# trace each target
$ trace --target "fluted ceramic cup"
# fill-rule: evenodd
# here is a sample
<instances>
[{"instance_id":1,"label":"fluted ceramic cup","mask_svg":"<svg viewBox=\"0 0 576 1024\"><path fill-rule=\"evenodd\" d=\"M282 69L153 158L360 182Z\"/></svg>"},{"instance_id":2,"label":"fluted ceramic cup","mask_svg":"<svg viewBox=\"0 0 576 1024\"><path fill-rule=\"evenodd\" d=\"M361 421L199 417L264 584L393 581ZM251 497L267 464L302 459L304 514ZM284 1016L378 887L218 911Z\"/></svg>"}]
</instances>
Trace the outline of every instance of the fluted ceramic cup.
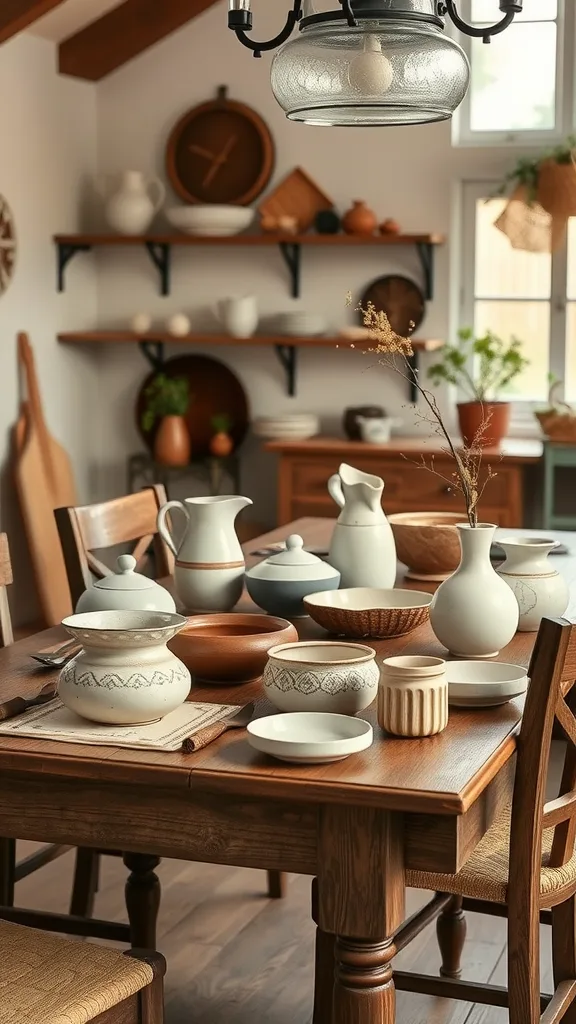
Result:
<instances>
[{"instance_id":1,"label":"fluted ceramic cup","mask_svg":"<svg viewBox=\"0 0 576 1024\"><path fill-rule=\"evenodd\" d=\"M410 737L424 737L434 735L444 730L448 721L448 690L445 661L434 657L412 656L400 656L386 659L381 664L378 698L378 722L385 731L394 735Z\"/></svg>"}]
</instances>

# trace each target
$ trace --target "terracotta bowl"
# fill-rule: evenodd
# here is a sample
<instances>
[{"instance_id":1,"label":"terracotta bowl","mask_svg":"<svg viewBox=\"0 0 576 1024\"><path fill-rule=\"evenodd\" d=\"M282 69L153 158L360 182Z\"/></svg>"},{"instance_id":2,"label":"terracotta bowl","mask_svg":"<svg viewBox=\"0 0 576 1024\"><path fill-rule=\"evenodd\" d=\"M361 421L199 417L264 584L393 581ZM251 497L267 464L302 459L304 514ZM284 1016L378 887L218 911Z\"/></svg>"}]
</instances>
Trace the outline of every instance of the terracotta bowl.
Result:
<instances>
[{"instance_id":1,"label":"terracotta bowl","mask_svg":"<svg viewBox=\"0 0 576 1024\"><path fill-rule=\"evenodd\" d=\"M330 633L358 638L390 638L404 635L411 632L428 619L432 594L411 590L389 589L351 588L330 592L321 592L304 598L304 603L309 614L315 621Z\"/></svg>"},{"instance_id":2,"label":"terracotta bowl","mask_svg":"<svg viewBox=\"0 0 576 1024\"><path fill-rule=\"evenodd\" d=\"M169 645L174 654L182 661L198 681L205 681L215 684L232 684L253 681L261 676L267 661L269 650L278 645L298 641L298 635L294 626L287 620L266 615L254 614L229 613L190 616L187 624Z\"/></svg>"},{"instance_id":3,"label":"terracotta bowl","mask_svg":"<svg viewBox=\"0 0 576 1024\"><path fill-rule=\"evenodd\" d=\"M408 567L407 577L412 579L442 582L458 568L461 552L459 539L455 524L464 522L466 518L463 512L420 512L396 514L388 517L394 536L398 559Z\"/></svg>"}]
</instances>

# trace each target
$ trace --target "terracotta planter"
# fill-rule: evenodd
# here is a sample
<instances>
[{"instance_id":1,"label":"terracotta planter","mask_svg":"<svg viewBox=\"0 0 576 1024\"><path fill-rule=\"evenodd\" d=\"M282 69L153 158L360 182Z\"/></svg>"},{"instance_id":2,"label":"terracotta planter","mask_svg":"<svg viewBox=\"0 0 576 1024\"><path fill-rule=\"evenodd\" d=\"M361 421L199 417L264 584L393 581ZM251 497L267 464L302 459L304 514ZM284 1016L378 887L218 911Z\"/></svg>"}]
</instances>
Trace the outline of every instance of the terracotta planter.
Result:
<instances>
[{"instance_id":1,"label":"terracotta planter","mask_svg":"<svg viewBox=\"0 0 576 1024\"><path fill-rule=\"evenodd\" d=\"M377 218L373 211L368 207L365 201L354 201L352 207L345 214L342 221L342 226L346 234L357 235L372 235L376 229L378 224Z\"/></svg>"},{"instance_id":2,"label":"terracotta planter","mask_svg":"<svg viewBox=\"0 0 576 1024\"><path fill-rule=\"evenodd\" d=\"M163 465L175 467L184 466L190 462L191 449L190 438L185 419L181 416L170 415L162 418L156 434L154 444L154 455L156 462Z\"/></svg>"},{"instance_id":3,"label":"terracotta planter","mask_svg":"<svg viewBox=\"0 0 576 1024\"><path fill-rule=\"evenodd\" d=\"M576 215L576 169L572 162L565 164L560 164L553 160L547 160L540 163L538 178L537 200L546 211L554 216L568 218Z\"/></svg>"},{"instance_id":4,"label":"terracotta planter","mask_svg":"<svg viewBox=\"0 0 576 1024\"><path fill-rule=\"evenodd\" d=\"M488 425L480 441L481 447L495 447L500 445L502 441L507 435L510 419L510 404L506 402L487 402L483 403L477 402L458 403L457 407L460 431L463 440L467 445L471 444L485 421L489 419Z\"/></svg>"}]
</instances>

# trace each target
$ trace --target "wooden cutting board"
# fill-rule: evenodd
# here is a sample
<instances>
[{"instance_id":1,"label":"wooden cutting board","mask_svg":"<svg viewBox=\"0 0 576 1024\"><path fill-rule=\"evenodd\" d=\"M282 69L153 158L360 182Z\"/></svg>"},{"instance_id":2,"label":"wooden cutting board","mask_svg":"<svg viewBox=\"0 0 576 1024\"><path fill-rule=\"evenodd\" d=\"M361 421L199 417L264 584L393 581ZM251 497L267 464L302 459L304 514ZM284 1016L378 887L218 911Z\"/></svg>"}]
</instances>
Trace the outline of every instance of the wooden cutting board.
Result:
<instances>
[{"instance_id":1,"label":"wooden cutting board","mask_svg":"<svg viewBox=\"0 0 576 1024\"><path fill-rule=\"evenodd\" d=\"M77 504L75 484L70 460L62 446L49 434L43 413L32 348L26 335L18 334L18 361L25 383L27 399L22 402L20 415L14 430L15 481L30 552L39 600L44 619L49 626L57 624L72 611L72 603L63 556L53 510L58 507Z\"/></svg>"}]
</instances>

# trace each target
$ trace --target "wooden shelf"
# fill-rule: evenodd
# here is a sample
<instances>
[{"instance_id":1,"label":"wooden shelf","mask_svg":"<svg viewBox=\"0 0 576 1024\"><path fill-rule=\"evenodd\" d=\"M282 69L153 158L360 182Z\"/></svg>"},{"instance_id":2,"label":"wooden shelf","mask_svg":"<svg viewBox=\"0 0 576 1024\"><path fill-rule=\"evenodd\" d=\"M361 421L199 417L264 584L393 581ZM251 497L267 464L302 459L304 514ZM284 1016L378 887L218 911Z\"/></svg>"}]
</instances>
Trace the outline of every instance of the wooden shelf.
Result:
<instances>
[{"instance_id":1,"label":"wooden shelf","mask_svg":"<svg viewBox=\"0 0 576 1024\"><path fill-rule=\"evenodd\" d=\"M95 247L125 247L144 246L159 274L161 294L166 297L170 292L171 251L173 246L218 246L222 247L271 246L278 247L290 274L292 298L300 297L301 273L301 247L365 247L416 246L423 272L425 297L430 300L433 296L434 247L444 243L444 236L437 234L418 234L357 236L344 234L326 235L311 233L297 236L260 233L218 237L169 233L134 236L127 236L108 234L78 234L54 236L58 259L57 272L57 283L59 292L64 290L66 268L71 259L79 252L89 251Z\"/></svg>"},{"instance_id":2,"label":"wooden shelf","mask_svg":"<svg viewBox=\"0 0 576 1024\"><path fill-rule=\"evenodd\" d=\"M139 334L126 330L99 330L95 331L63 332L58 335L58 342L66 344L82 345L137 344L154 369L159 370L165 361L165 344L216 346L244 346L273 347L285 371L288 394L293 396L296 392L297 350L303 347L348 349L352 347L361 351L369 351L371 346L369 340L353 340L339 336L333 337L317 336L311 337L284 335L267 336L257 335L244 339L235 338L229 335L192 333L182 337L175 337L167 332L155 331ZM414 370L418 370L418 357L421 352L433 352L442 348L446 342L436 339L412 339L414 354L411 363ZM411 389L411 400L415 401L415 390Z\"/></svg>"}]
</instances>

